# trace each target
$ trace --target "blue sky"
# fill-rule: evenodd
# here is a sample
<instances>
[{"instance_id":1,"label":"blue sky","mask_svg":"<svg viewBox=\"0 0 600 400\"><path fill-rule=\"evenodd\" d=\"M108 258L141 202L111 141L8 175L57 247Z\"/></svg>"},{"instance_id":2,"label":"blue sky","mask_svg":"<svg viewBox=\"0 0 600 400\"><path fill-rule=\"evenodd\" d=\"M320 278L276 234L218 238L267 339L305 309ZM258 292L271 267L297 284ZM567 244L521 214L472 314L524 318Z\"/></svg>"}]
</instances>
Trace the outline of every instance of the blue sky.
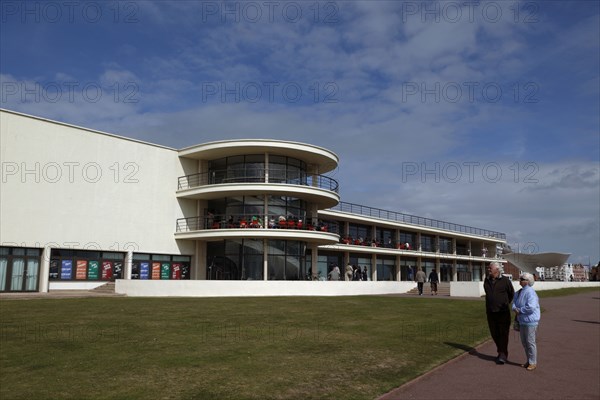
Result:
<instances>
[{"instance_id":1,"label":"blue sky","mask_svg":"<svg viewBox=\"0 0 600 400\"><path fill-rule=\"evenodd\" d=\"M213 1L1 2L0 72L2 87L1 107L178 148L212 140L258 137L301 141L327 147L340 156L340 167L332 174L340 183L342 200L505 232L512 247L573 253L570 262L598 262L600 237L600 14L598 1L445 1L441 2L401 1L219 2Z\"/></svg>"}]
</instances>

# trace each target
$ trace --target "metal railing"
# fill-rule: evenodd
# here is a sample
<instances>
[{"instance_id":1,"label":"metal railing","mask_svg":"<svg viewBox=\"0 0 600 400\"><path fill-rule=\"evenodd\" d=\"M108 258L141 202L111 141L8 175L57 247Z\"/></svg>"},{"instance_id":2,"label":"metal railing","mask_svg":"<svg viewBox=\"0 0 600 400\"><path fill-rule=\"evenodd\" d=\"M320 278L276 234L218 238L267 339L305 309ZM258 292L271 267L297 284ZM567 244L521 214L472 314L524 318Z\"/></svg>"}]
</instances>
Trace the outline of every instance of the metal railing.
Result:
<instances>
[{"instance_id":1,"label":"metal railing","mask_svg":"<svg viewBox=\"0 0 600 400\"><path fill-rule=\"evenodd\" d=\"M344 202L340 202L337 206L331 207L330 210L343 212L371 217L422 226L435 228L455 232L491 237L506 240L506 234L499 232L482 229L443 221L422 217L391 211L365 206Z\"/></svg>"},{"instance_id":2,"label":"metal railing","mask_svg":"<svg viewBox=\"0 0 600 400\"><path fill-rule=\"evenodd\" d=\"M236 183L263 183L280 184L309 186L332 191L338 193L339 189L339 185L336 180L324 175L309 174L304 172L292 173L283 169L269 169L267 178L267 174L265 168L236 168L224 170L214 170L206 172L182 176L178 178L178 190L188 189L208 185Z\"/></svg>"},{"instance_id":3,"label":"metal railing","mask_svg":"<svg viewBox=\"0 0 600 400\"><path fill-rule=\"evenodd\" d=\"M269 216L264 219L260 216L232 215L234 216L216 215L206 215L193 217L176 219L176 232L188 232L202 230L225 229L284 229L312 231L320 231L338 234L339 230L339 224L329 221L305 221L301 219L291 219L279 220L279 216Z\"/></svg>"}]
</instances>

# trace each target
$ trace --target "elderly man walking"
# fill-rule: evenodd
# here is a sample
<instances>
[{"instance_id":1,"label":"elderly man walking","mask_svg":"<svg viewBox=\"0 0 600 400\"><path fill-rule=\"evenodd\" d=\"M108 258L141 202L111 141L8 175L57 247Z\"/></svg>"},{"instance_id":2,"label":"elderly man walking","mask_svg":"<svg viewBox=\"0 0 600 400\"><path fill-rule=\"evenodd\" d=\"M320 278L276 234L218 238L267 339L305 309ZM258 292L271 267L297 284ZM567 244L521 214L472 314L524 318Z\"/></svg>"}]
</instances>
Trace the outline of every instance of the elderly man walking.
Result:
<instances>
[{"instance_id":1,"label":"elderly man walking","mask_svg":"<svg viewBox=\"0 0 600 400\"><path fill-rule=\"evenodd\" d=\"M488 324L491 335L497 347L498 356L495 360L497 364L501 365L506 362L508 355L508 345L511 322L511 309L510 305L514 296L514 288L510 279L501 275L501 268L500 264L496 262L491 262L487 269L488 274L484 282L484 288L486 295L486 311Z\"/></svg>"}]
</instances>

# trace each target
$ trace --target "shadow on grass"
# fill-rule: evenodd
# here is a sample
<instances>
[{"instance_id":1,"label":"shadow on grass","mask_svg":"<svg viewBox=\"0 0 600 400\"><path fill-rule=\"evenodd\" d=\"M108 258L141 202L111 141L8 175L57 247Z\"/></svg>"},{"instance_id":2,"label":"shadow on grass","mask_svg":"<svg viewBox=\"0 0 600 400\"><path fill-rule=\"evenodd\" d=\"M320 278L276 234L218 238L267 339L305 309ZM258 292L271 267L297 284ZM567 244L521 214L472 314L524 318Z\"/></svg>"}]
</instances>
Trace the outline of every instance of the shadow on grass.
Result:
<instances>
[{"instance_id":1,"label":"shadow on grass","mask_svg":"<svg viewBox=\"0 0 600 400\"><path fill-rule=\"evenodd\" d=\"M464 351L468 353L469 355L477 357L482 360L491 362L495 363L496 355L491 355L480 353L476 348L466 345L458 343L448 342L443 343L447 345ZM506 363L508 365L515 365L520 366L520 364L507 360Z\"/></svg>"}]
</instances>

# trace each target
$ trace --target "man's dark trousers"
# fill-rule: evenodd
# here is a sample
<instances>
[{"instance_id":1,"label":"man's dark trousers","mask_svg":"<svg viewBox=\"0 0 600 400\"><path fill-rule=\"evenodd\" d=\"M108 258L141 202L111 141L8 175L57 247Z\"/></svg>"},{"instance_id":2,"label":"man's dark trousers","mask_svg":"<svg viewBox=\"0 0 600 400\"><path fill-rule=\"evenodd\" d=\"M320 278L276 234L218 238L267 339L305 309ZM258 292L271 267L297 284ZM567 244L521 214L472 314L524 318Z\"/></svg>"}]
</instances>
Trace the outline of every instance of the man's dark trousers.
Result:
<instances>
[{"instance_id":1,"label":"man's dark trousers","mask_svg":"<svg viewBox=\"0 0 600 400\"><path fill-rule=\"evenodd\" d=\"M510 310L506 310L497 312L487 312L487 318L488 324L491 335L497 347L497 352L506 356L508 356L508 344L511 322L511 317Z\"/></svg>"}]
</instances>

